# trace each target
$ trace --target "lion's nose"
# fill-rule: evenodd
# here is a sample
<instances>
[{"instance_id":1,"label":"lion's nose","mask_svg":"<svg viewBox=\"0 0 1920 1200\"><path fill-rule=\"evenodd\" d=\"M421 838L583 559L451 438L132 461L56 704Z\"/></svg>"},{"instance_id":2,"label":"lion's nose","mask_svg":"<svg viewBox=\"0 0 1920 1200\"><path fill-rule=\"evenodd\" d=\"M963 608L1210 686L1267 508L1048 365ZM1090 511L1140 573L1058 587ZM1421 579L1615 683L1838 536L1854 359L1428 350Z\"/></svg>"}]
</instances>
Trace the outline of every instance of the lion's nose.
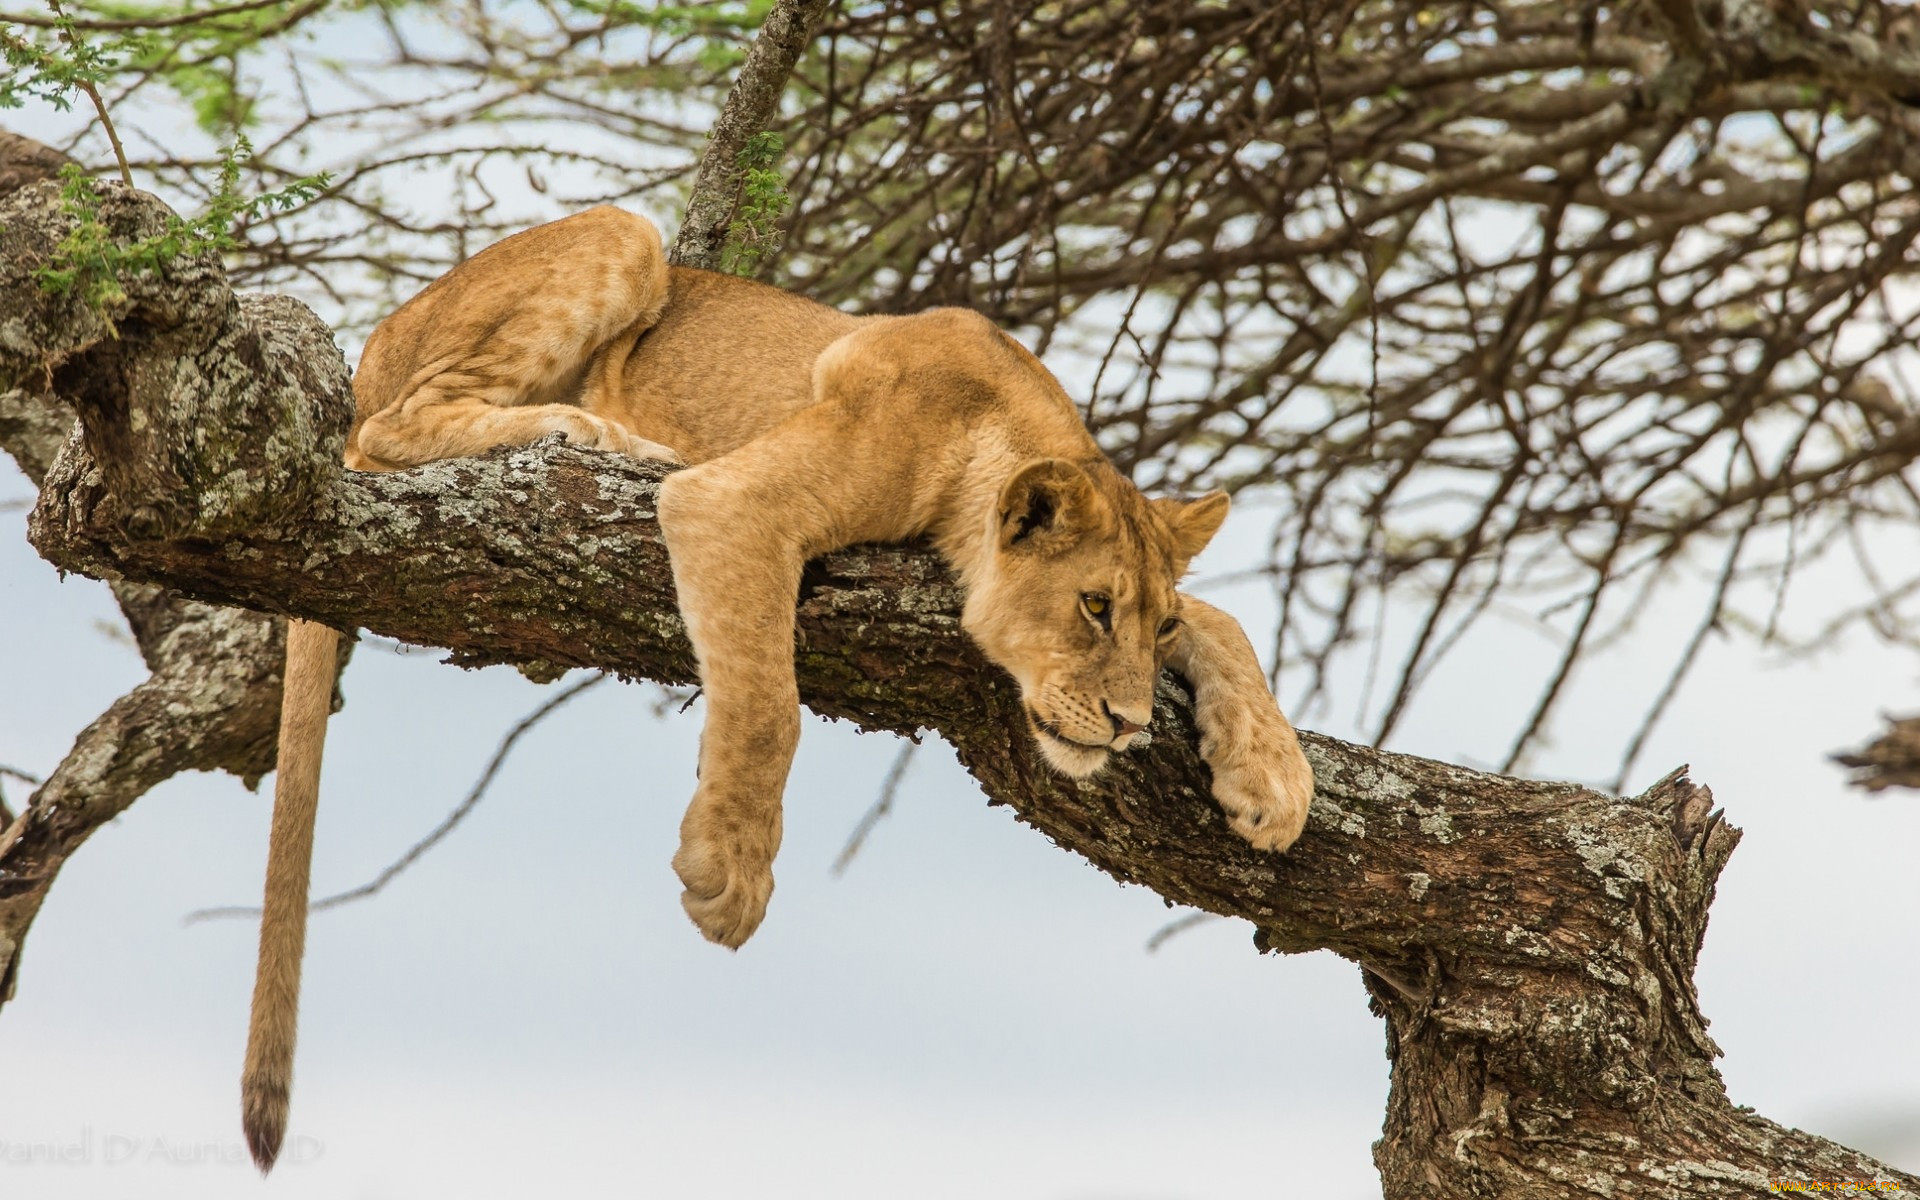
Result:
<instances>
[{"instance_id":1,"label":"lion's nose","mask_svg":"<svg viewBox=\"0 0 1920 1200\"><path fill-rule=\"evenodd\" d=\"M1141 732L1146 729L1146 722L1133 720L1129 715L1115 709L1109 704L1103 701L1103 707L1112 725L1116 739Z\"/></svg>"}]
</instances>

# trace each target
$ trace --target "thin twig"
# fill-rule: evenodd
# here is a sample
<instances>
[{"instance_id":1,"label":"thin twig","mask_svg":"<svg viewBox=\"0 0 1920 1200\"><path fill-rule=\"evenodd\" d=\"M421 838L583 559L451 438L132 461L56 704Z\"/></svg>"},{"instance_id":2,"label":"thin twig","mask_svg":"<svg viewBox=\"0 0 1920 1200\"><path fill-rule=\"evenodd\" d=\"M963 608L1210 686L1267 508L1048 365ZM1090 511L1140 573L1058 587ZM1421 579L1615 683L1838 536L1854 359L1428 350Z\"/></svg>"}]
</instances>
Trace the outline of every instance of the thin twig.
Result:
<instances>
[{"instance_id":1,"label":"thin twig","mask_svg":"<svg viewBox=\"0 0 1920 1200\"><path fill-rule=\"evenodd\" d=\"M276 6L286 0L248 0L228 7L163 16L127 18L72 20L68 22L74 28L91 31L111 31L166 28L208 21ZM61 21L24 14L0 13L0 22L43 28L60 27Z\"/></svg>"},{"instance_id":2,"label":"thin twig","mask_svg":"<svg viewBox=\"0 0 1920 1200\"><path fill-rule=\"evenodd\" d=\"M91 80L81 79L77 85L93 104L108 139L123 181L130 188L135 185L126 154L107 107L96 86ZM46 0L53 14L62 39L77 54L81 48L75 25L65 14L59 0Z\"/></svg>"},{"instance_id":3,"label":"thin twig","mask_svg":"<svg viewBox=\"0 0 1920 1200\"><path fill-rule=\"evenodd\" d=\"M857 823L842 850L832 865L832 874L837 877L843 875L871 832L891 811L901 782L912 758L920 744L909 740L899 751L884 780L878 798Z\"/></svg>"},{"instance_id":4,"label":"thin twig","mask_svg":"<svg viewBox=\"0 0 1920 1200\"><path fill-rule=\"evenodd\" d=\"M1164 925L1151 936L1145 945L1145 950L1149 953L1155 953L1165 944L1175 937L1200 925L1219 919L1216 914L1200 911L1196 911L1184 915Z\"/></svg>"},{"instance_id":5,"label":"thin twig","mask_svg":"<svg viewBox=\"0 0 1920 1200\"><path fill-rule=\"evenodd\" d=\"M600 673L564 689L516 723L502 739L481 775L467 795L438 825L374 878L366 883L311 903L308 912L319 912L374 895L451 833L477 806L519 739L576 696L606 681L610 676ZM197 910L187 915L184 922L190 924L209 919L259 916L260 908L252 906L228 906Z\"/></svg>"}]
</instances>

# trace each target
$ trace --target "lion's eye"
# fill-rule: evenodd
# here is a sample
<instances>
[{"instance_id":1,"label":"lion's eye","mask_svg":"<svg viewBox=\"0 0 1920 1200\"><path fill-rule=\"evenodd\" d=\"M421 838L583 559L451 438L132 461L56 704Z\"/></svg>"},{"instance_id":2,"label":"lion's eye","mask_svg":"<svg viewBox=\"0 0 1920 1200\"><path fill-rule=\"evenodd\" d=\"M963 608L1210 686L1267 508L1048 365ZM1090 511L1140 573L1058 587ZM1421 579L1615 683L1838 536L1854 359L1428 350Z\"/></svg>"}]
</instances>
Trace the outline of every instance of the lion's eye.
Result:
<instances>
[{"instance_id":1,"label":"lion's eye","mask_svg":"<svg viewBox=\"0 0 1920 1200\"><path fill-rule=\"evenodd\" d=\"M1182 622L1176 617L1169 617L1159 626L1158 635L1159 639L1165 639L1173 635Z\"/></svg>"},{"instance_id":2,"label":"lion's eye","mask_svg":"<svg viewBox=\"0 0 1920 1200\"><path fill-rule=\"evenodd\" d=\"M1108 596L1098 593L1087 593L1082 595L1081 600L1085 612L1105 629L1110 629L1111 613L1111 601Z\"/></svg>"}]
</instances>

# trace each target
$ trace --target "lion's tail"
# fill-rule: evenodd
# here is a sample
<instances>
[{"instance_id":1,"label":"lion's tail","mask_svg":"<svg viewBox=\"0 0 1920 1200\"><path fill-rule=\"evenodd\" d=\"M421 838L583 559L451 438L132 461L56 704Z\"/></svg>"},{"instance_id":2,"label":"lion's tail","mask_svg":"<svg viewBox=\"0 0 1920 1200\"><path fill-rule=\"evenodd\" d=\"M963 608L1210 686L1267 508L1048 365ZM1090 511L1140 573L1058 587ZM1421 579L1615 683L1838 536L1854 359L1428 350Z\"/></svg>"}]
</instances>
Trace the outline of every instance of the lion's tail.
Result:
<instances>
[{"instance_id":1,"label":"lion's tail","mask_svg":"<svg viewBox=\"0 0 1920 1200\"><path fill-rule=\"evenodd\" d=\"M260 935L260 950L242 1082L243 1129L253 1159L263 1174L270 1171L281 1149L287 1122L296 1035L300 977L306 930L310 866L322 754L335 679L339 633L325 626L291 619L288 624L276 787Z\"/></svg>"}]
</instances>

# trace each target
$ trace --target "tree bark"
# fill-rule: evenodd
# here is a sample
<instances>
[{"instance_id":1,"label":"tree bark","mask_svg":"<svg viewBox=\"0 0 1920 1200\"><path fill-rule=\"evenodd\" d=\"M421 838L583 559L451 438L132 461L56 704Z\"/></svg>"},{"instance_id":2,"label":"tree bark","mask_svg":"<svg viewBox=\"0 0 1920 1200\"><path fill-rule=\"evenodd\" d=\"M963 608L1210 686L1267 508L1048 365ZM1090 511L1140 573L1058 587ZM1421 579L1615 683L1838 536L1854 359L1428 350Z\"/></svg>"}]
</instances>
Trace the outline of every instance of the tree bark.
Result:
<instances>
[{"instance_id":1,"label":"tree bark","mask_svg":"<svg viewBox=\"0 0 1920 1200\"><path fill-rule=\"evenodd\" d=\"M776 0L747 54L702 156L683 223L669 254L672 264L718 270L741 190L738 159L748 140L772 124L791 73L833 0Z\"/></svg>"},{"instance_id":2,"label":"tree bark","mask_svg":"<svg viewBox=\"0 0 1920 1200\"><path fill-rule=\"evenodd\" d=\"M191 602L155 585L115 579L110 585L151 675L88 727L17 818L0 826L0 1007L15 994L24 939L62 864L93 831L171 775L187 770L228 770L252 788L272 766L280 698L285 623L258 613ZM0 386L0 443L33 483L40 484L75 425L74 409L36 388ZM31 139L0 130L0 197L55 174L68 157ZM50 364L43 364L37 381L31 371L23 382L46 384Z\"/></svg>"},{"instance_id":3,"label":"tree bark","mask_svg":"<svg viewBox=\"0 0 1920 1200\"><path fill-rule=\"evenodd\" d=\"M1881 735L1856 752L1833 754L1834 761L1855 771L1849 782L1873 793L1895 787L1920 788L1920 715L1901 718L1885 717L1887 728Z\"/></svg>"},{"instance_id":4,"label":"tree bark","mask_svg":"<svg viewBox=\"0 0 1920 1200\"><path fill-rule=\"evenodd\" d=\"M1232 834L1209 796L1184 685L1162 679L1152 743L1086 783L1052 775L1026 735L1015 686L981 658L958 627L959 588L923 547L884 547L837 552L810 567L800 594L796 665L802 698L812 710L872 729L939 731L993 802L1118 879L1149 886L1171 901L1251 921L1263 951L1330 949L1358 963L1387 1030L1393 1089L1376 1158L1388 1197L1731 1196L1765 1192L1771 1181L1879 1180L1920 1188L1920 1179L1729 1104L1691 980L1716 879L1738 839L1705 790L1675 774L1638 798L1496 776L1303 734L1319 783L1306 835L1284 857L1255 852ZM653 508L663 468L550 442L388 475L347 474L336 464L350 411L344 367L319 321L288 300L235 298L204 262L126 281L127 300L103 320L32 286L32 268L52 253L69 221L45 184L0 205L0 384L41 377L79 406L83 423L49 470L29 530L37 549L60 568L449 648L454 662L584 665L678 684L694 677ZM32 830L96 816L44 799L45 788L0 851L0 899L32 881ZM106 216L118 236L131 237L165 212L152 197L109 186Z\"/></svg>"}]
</instances>

